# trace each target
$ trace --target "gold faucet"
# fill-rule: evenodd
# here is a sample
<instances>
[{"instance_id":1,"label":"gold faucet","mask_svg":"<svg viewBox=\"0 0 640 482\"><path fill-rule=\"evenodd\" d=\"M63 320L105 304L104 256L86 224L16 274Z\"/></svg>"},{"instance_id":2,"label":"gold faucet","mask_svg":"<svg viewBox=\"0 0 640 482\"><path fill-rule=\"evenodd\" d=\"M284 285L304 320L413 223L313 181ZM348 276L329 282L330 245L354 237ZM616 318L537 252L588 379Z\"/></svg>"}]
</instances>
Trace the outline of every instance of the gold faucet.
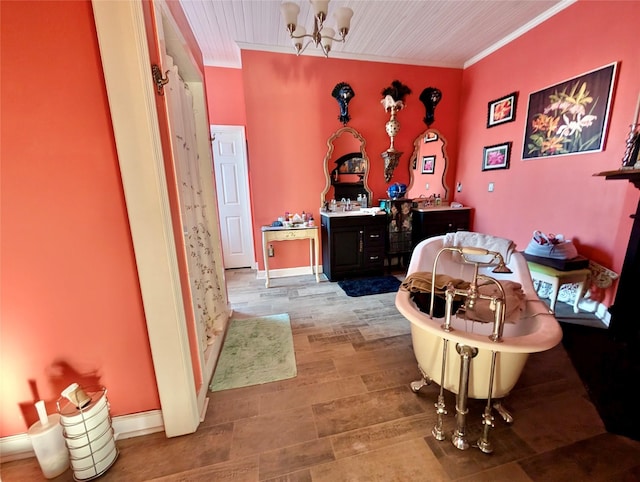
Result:
<instances>
[{"instance_id":1,"label":"gold faucet","mask_svg":"<svg viewBox=\"0 0 640 482\"><path fill-rule=\"evenodd\" d=\"M496 259L499 264L491 271L495 273L512 273L505 263L502 255L498 252L490 251L483 248L469 247L444 247L437 253L432 272L432 294L430 302L430 317L433 318L434 301L435 297L436 269L439 257L445 251L458 252L465 263L472 264L474 268L472 279L467 289L458 289L449 284L445 291L445 319L442 329L447 332L451 331L452 304L455 297L460 296L466 298L463 309L474 309L477 299L489 300L489 309L494 312L494 324L492 333L489 337L492 341L501 342L505 319L505 303L506 297L503 286L494 278L478 273L479 265L491 265ZM484 280L495 284L498 288L500 296L490 296L481 294L478 290L478 280ZM470 259L469 256L492 256L488 263Z\"/></svg>"}]
</instances>

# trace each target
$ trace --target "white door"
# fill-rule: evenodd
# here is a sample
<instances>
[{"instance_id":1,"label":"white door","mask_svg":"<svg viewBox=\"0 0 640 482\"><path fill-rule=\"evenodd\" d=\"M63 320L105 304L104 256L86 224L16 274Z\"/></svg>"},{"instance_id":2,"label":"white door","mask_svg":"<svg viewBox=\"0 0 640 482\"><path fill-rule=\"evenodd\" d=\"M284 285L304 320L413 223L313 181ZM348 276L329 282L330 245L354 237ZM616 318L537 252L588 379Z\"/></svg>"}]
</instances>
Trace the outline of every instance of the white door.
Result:
<instances>
[{"instance_id":1,"label":"white door","mask_svg":"<svg viewBox=\"0 0 640 482\"><path fill-rule=\"evenodd\" d=\"M244 126L211 126L211 133L220 227L222 242L224 265L225 269L234 268L255 267L255 260L253 245L252 222L249 196L248 167Z\"/></svg>"}]
</instances>

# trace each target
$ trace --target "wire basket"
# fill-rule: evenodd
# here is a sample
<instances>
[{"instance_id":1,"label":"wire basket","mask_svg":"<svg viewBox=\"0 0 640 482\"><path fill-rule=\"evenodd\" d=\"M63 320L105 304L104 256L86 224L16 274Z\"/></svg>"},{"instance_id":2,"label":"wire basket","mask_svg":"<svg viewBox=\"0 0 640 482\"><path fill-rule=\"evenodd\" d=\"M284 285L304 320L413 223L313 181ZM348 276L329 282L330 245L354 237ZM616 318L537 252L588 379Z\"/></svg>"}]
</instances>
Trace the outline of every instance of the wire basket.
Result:
<instances>
[{"instance_id":1,"label":"wire basket","mask_svg":"<svg viewBox=\"0 0 640 482\"><path fill-rule=\"evenodd\" d=\"M79 481L91 480L104 474L113 464L118 456L109 410L109 405L106 395L106 388L97 386L94 390L86 389L86 393L90 398L89 402L82 407L78 407L65 398L58 399L57 407L63 429L63 434L69 454L74 480Z\"/></svg>"}]
</instances>

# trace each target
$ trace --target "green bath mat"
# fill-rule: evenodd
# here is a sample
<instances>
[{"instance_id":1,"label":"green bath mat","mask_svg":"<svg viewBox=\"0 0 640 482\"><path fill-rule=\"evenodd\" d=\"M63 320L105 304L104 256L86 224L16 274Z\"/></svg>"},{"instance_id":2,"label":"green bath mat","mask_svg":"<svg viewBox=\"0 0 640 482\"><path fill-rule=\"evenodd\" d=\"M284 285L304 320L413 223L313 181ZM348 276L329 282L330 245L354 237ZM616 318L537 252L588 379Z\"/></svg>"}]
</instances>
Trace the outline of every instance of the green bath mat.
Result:
<instances>
[{"instance_id":1,"label":"green bath mat","mask_svg":"<svg viewBox=\"0 0 640 482\"><path fill-rule=\"evenodd\" d=\"M297 372L290 321L288 314L279 314L270 316L246 319L235 319L231 320L219 359L209 389L213 391L217 391L266 383L295 377Z\"/></svg>"}]
</instances>

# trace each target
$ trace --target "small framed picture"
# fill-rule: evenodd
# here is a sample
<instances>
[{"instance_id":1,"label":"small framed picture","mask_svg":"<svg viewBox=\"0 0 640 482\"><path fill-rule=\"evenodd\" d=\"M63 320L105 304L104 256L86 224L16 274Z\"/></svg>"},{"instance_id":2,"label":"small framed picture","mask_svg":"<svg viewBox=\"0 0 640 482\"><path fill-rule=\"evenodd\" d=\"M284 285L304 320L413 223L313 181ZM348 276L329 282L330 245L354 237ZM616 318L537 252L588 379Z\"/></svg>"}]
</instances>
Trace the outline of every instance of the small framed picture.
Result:
<instances>
[{"instance_id":1,"label":"small framed picture","mask_svg":"<svg viewBox=\"0 0 640 482\"><path fill-rule=\"evenodd\" d=\"M435 168L436 156L423 156L422 159L422 174L432 174L435 172Z\"/></svg>"},{"instance_id":2,"label":"small framed picture","mask_svg":"<svg viewBox=\"0 0 640 482\"><path fill-rule=\"evenodd\" d=\"M482 171L500 169L508 169L509 165L512 142L505 142L505 143L484 147L483 161L482 166Z\"/></svg>"},{"instance_id":3,"label":"small framed picture","mask_svg":"<svg viewBox=\"0 0 640 482\"><path fill-rule=\"evenodd\" d=\"M489 102L488 107L487 128L493 127L500 124L514 121L515 119L516 108L518 92L513 92L513 93L498 99Z\"/></svg>"},{"instance_id":4,"label":"small framed picture","mask_svg":"<svg viewBox=\"0 0 640 482\"><path fill-rule=\"evenodd\" d=\"M424 139L424 143L432 142L437 141L439 137L437 133L433 131L429 131L425 134Z\"/></svg>"}]
</instances>

